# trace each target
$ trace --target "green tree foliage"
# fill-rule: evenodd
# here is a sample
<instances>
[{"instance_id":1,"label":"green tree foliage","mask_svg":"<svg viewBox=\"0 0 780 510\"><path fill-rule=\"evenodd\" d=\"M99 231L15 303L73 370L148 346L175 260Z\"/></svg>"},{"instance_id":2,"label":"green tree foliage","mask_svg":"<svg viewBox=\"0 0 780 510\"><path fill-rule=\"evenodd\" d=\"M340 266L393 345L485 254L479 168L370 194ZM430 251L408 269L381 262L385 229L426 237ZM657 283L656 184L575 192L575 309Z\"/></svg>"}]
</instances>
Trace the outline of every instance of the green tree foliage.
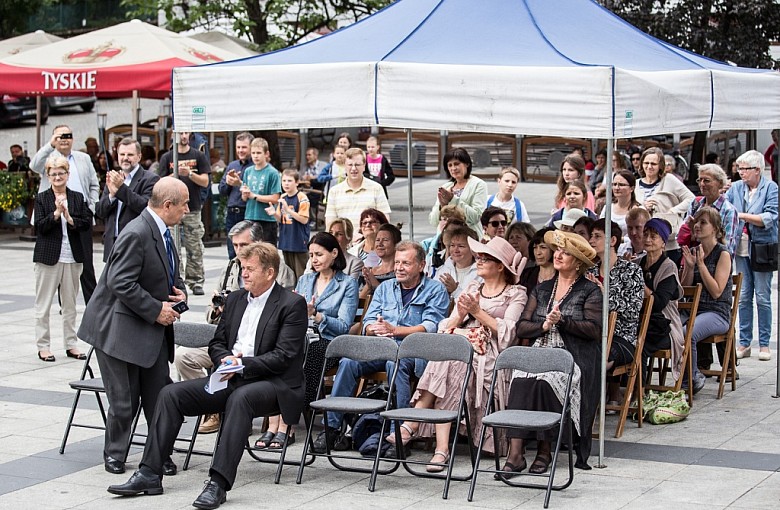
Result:
<instances>
[{"instance_id":1,"label":"green tree foliage","mask_svg":"<svg viewBox=\"0 0 780 510\"><path fill-rule=\"evenodd\" d=\"M335 29L338 20L355 21L372 13L389 4L393 0L203 0L199 2L194 0L122 0L130 16L155 19L159 10L165 14L167 28L177 32L199 27L211 29L227 21L238 35L249 36L260 51L268 51L294 45L309 35L325 28Z\"/></svg>"},{"instance_id":2,"label":"green tree foliage","mask_svg":"<svg viewBox=\"0 0 780 510\"><path fill-rule=\"evenodd\" d=\"M27 32L27 20L44 4L43 0L2 0L0 3L0 39L4 39L21 35Z\"/></svg>"},{"instance_id":3,"label":"green tree foliage","mask_svg":"<svg viewBox=\"0 0 780 510\"><path fill-rule=\"evenodd\" d=\"M780 40L780 3L776 0L597 0L603 5L624 19L648 34L699 54L718 60L731 62L743 67L766 68L777 68L779 63L770 57L769 44L771 40Z\"/></svg>"}]
</instances>

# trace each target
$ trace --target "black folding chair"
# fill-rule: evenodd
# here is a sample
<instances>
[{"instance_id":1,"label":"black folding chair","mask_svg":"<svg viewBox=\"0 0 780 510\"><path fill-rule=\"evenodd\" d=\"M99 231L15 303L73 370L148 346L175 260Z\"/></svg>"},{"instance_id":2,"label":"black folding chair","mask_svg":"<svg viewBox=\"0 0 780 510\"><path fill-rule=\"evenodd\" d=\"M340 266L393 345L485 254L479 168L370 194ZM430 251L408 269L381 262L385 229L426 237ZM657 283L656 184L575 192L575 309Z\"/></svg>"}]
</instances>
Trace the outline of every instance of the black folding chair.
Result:
<instances>
[{"instance_id":1,"label":"black folding chair","mask_svg":"<svg viewBox=\"0 0 780 510\"><path fill-rule=\"evenodd\" d=\"M349 455L332 453L329 445L326 440L326 453L309 452L313 449L312 433L315 414L322 412L326 435L329 430L327 420L327 412L351 413L359 415L389 410L393 398L392 385L395 376L395 372L391 378L391 389L387 400L382 400L354 397L336 397L332 396L311 402L306 436L296 483L301 483L307 455L327 457L330 463L339 470L366 473L372 473L375 468L366 468L346 466L340 463L335 459L347 459L357 461L375 460ZM397 363L398 345L393 339L374 336L341 335L331 341L326 350L326 361L321 372L317 395L322 395L327 363L327 359L338 358L348 358L358 362L380 361L393 361ZM387 433L386 421L383 420L380 437ZM396 461L393 467L381 473L385 474L395 471L399 465Z\"/></svg>"},{"instance_id":2,"label":"black folding chair","mask_svg":"<svg viewBox=\"0 0 780 510\"><path fill-rule=\"evenodd\" d=\"M459 335L432 333L413 333L405 338L399 347L398 354L399 361L404 358L420 358L429 361L458 361L466 364L466 371L461 387L457 410L410 408L402 408L383 411L379 415L384 419L395 423L396 457L408 472L416 476L427 478L443 478L445 482L442 498L447 499L451 479L466 481L472 478L475 455L469 438L472 472L465 476L452 476L455 454L458 432L453 434L449 458L442 466L446 468L446 473L439 474L417 471L409 465L429 465L433 463L406 459L399 425L404 421L436 424L451 423L456 429L465 415L467 430L467 437L471 438L471 428L468 414L465 410L465 394L472 371L473 348L466 337ZM379 455L385 437L382 433L368 490L374 491L378 471ZM394 381L390 391L394 392Z\"/></svg>"},{"instance_id":3,"label":"black folding chair","mask_svg":"<svg viewBox=\"0 0 780 510\"><path fill-rule=\"evenodd\" d=\"M551 491L564 489L572 483L574 474L572 430L573 425L570 413L570 398L575 365L571 354L563 349L514 346L507 349L500 353L496 361L492 378L488 408L488 414L483 418L475 468L468 495L468 502L472 500L479 472L502 473L499 463L499 457L495 455L495 469L479 469L480 460L487 427L538 432L558 428L558 435L554 449L549 473L540 474L522 473L516 476L523 477L542 477L548 479L546 484L542 484L512 481L507 477L499 477L503 482L511 486L546 489L544 508L548 507ZM528 410L507 410L496 411L493 398L499 370L518 370L533 374L548 372L561 372L567 377L566 393L560 413ZM564 429L568 429L568 444L569 475L568 479L563 485L554 485L557 460L563 441ZM495 452L499 452L497 434L494 435Z\"/></svg>"}]
</instances>

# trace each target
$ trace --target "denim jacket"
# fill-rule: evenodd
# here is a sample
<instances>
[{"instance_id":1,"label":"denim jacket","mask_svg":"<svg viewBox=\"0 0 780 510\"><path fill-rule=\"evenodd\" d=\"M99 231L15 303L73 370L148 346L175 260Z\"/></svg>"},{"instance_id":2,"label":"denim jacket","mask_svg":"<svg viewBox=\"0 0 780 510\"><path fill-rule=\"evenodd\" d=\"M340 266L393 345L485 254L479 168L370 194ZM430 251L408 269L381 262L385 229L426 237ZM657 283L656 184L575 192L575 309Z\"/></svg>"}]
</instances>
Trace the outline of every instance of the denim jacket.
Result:
<instances>
[{"instance_id":1,"label":"denim jacket","mask_svg":"<svg viewBox=\"0 0 780 510\"><path fill-rule=\"evenodd\" d=\"M409 327L414 326L423 326L426 332L432 333L437 331L438 323L445 318L449 305L449 295L444 285L423 275L420 282L407 306L402 306L402 300L400 283L395 279L383 282L377 288L366 313L363 324L364 332L366 327L376 322L380 314L385 321L397 326Z\"/></svg>"},{"instance_id":2,"label":"denim jacket","mask_svg":"<svg viewBox=\"0 0 780 510\"><path fill-rule=\"evenodd\" d=\"M765 244L778 242L778 189L776 184L762 175L753 200L748 204L748 187L743 180L734 182L726 193L726 197L736 209L738 213L745 212L751 214L756 214L762 217L764 226L760 227L752 224L748 224L749 235L751 242ZM745 222L740 219L738 232L742 231Z\"/></svg>"},{"instance_id":3,"label":"denim jacket","mask_svg":"<svg viewBox=\"0 0 780 510\"><path fill-rule=\"evenodd\" d=\"M337 271L322 293L315 301L315 309L322 314L322 322L317 326L323 339L329 341L339 335L346 334L355 320L358 301L358 285L355 279L346 275L341 271ZM301 276L296 287L296 292L304 297L309 304L314 294L318 273L312 272Z\"/></svg>"}]
</instances>

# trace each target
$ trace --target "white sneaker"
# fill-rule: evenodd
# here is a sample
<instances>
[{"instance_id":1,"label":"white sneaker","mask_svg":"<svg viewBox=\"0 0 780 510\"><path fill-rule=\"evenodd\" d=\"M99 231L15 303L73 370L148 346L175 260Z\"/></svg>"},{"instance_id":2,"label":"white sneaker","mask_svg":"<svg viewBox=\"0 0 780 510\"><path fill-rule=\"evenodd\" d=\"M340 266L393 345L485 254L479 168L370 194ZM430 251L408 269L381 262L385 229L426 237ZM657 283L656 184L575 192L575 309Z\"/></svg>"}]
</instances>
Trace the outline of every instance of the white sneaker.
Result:
<instances>
[{"instance_id":1,"label":"white sneaker","mask_svg":"<svg viewBox=\"0 0 780 510\"><path fill-rule=\"evenodd\" d=\"M761 361L767 361L771 360L771 352L769 348L767 347L761 347L760 350L758 358Z\"/></svg>"}]
</instances>

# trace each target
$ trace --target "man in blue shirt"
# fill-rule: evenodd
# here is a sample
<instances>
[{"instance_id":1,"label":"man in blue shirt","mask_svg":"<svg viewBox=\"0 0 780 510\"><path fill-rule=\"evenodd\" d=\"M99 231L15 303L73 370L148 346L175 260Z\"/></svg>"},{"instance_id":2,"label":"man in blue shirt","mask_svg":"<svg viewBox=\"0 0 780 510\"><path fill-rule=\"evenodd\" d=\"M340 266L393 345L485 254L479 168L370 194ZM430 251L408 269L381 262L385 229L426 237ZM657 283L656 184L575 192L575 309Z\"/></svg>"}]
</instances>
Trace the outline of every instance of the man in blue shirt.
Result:
<instances>
[{"instance_id":1,"label":"man in blue shirt","mask_svg":"<svg viewBox=\"0 0 780 510\"><path fill-rule=\"evenodd\" d=\"M225 219L225 233L229 233L234 225L244 220L246 203L241 197L241 187L244 171L253 164L250 155L250 145L254 137L251 133L243 132L236 136L235 147L237 159L228 164L218 186L220 195L228 197L227 207ZM229 260L234 259L236 255L229 239L227 245Z\"/></svg>"},{"instance_id":2,"label":"man in blue shirt","mask_svg":"<svg viewBox=\"0 0 780 510\"><path fill-rule=\"evenodd\" d=\"M363 331L365 335L391 337L400 343L403 338L415 332L436 332L439 324L444 318L449 306L449 294L442 283L424 276L425 252L421 245L412 241L403 241L396 246L395 261L395 279L387 280L378 286L364 318ZM359 362L346 358L341 358L330 396L353 396L360 377L380 371L392 372L392 364L383 361L369 362ZM343 414L328 412L328 429L320 434L314 444L314 451L320 453L325 452L327 440L333 449L348 449L348 442L337 440ZM415 371L415 359L402 359L399 365L399 372L396 378L397 406L408 407L411 399L410 377Z\"/></svg>"}]
</instances>

